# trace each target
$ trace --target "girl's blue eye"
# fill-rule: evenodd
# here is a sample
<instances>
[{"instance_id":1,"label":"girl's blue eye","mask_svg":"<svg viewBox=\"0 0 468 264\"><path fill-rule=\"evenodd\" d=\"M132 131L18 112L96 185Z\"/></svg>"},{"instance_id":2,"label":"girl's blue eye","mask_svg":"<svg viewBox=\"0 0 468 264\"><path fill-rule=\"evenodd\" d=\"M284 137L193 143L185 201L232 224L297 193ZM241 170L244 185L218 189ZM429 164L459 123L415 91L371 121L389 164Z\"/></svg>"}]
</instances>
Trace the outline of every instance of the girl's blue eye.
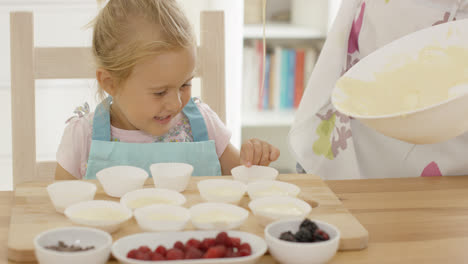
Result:
<instances>
[{"instance_id":1,"label":"girl's blue eye","mask_svg":"<svg viewBox=\"0 0 468 264\"><path fill-rule=\"evenodd\" d=\"M193 85L190 83L185 83L187 84L183 84L181 88L191 87Z\"/></svg>"},{"instance_id":2,"label":"girl's blue eye","mask_svg":"<svg viewBox=\"0 0 468 264\"><path fill-rule=\"evenodd\" d=\"M154 93L154 95L159 96L164 96L166 93L166 91L162 91L164 92Z\"/></svg>"}]
</instances>

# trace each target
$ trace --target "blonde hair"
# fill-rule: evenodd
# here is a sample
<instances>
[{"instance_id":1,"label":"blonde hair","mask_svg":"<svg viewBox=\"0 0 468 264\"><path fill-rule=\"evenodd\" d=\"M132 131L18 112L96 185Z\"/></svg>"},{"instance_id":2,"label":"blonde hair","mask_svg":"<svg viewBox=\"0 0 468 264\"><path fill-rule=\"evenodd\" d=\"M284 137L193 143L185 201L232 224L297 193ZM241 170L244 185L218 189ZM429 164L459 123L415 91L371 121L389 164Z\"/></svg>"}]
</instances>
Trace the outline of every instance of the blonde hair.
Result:
<instances>
[{"instance_id":1,"label":"blonde hair","mask_svg":"<svg viewBox=\"0 0 468 264\"><path fill-rule=\"evenodd\" d=\"M193 48L196 42L192 28L187 18L181 9L176 0L109 0L101 10L93 22L93 34L92 49L95 59L96 67L106 69L120 84L126 80L130 75L135 65L143 59L149 56L158 54L162 52L183 48ZM158 31L158 39L148 40L147 36L138 37L138 32L139 28L149 25L152 31ZM98 94L101 99L105 98L103 88L98 88ZM96 0L100 5L104 4L105 0ZM143 25L138 22L144 22Z\"/></svg>"}]
</instances>

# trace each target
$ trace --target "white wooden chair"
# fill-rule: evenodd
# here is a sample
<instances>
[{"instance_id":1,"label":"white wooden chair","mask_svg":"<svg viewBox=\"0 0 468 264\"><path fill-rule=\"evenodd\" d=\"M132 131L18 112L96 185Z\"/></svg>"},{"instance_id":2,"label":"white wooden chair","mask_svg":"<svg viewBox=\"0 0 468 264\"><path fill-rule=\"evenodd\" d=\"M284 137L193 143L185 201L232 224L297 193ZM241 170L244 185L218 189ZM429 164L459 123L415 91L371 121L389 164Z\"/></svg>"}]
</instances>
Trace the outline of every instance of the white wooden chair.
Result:
<instances>
[{"instance_id":1,"label":"white wooden chair","mask_svg":"<svg viewBox=\"0 0 468 264\"><path fill-rule=\"evenodd\" d=\"M91 49L87 47L34 47L33 16L32 12L10 12L11 76L12 133L13 169L13 187L22 182L52 180L55 175L56 161L46 162L36 162L35 94L35 79L77 79L84 78L91 79L95 78L95 71L92 61ZM201 29L200 44L198 51L197 77L201 78L201 96L203 101L209 105L219 116L225 122L225 69L224 15L222 11L207 11L201 13L200 25Z\"/></svg>"}]
</instances>

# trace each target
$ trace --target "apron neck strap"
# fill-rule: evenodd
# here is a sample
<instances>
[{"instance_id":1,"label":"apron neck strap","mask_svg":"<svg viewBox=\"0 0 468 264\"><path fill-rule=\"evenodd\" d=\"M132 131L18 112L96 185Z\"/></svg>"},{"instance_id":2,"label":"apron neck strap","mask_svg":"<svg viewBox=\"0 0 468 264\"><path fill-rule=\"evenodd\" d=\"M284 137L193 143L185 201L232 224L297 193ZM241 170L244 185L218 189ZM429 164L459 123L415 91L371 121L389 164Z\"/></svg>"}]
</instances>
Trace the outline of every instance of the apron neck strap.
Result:
<instances>
[{"instance_id":1,"label":"apron neck strap","mask_svg":"<svg viewBox=\"0 0 468 264\"><path fill-rule=\"evenodd\" d=\"M184 106L183 112L187 117L190 123L193 138L194 142L204 141L208 141L209 139L207 130L204 118L203 117L198 108L193 100L193 98L191 98L185 107Z\"/></svg>"},{"instance_id":2,"label":"apron neck strap","mask_svg":"<svg viewBox=\"0 0 468 264\"><path fill-rule=\"evenodd\" d=\"M110 119L110 114L109 112L112 99L111 95L102 102L97 106L94 114L93 121L92 140L109 141L112 139L110 134L111 130Z\"/></svg>"},{"instance_id":3,"label":"apron neck strap","mask_svg":"<svg viewBox=\"0 0 468 264\"><path fill-rule=\"evenodd\" d=\"M111 132L110 115L109 111L112 100L111 95L102 102L97 106L94 114L93 121L92 140L107 141L111 141ZM184 107L183 112L187 117L190 123L193 138L195 142L204 141L208 141L209 139L206 126L205 121L198 108L192 98L191 98L186 106Z\"/></svg>"}]
</instances>

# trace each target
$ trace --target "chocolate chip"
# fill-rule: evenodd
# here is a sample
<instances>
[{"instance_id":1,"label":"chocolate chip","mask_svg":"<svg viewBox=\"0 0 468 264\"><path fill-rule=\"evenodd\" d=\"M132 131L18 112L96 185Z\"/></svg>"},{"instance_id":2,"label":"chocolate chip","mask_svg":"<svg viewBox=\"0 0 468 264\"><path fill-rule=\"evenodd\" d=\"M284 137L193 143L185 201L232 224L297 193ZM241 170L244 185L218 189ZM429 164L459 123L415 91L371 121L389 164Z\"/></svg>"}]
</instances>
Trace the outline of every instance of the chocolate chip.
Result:
<instances>
[{"instance_id":1,"label":"chocolate chip","mask_svg":"<svg viewBox=\"0 0 468 264\"><path fill-rule=\"evenodd\" d=\"M45 246L46 250L47 249L53 250L61 252L77 252L90 250L95 248L94 246L90 246L84 247L72 245L70 246L66 245L63 241L59 241L58 244L59 245L55 245Z\"/></svg>"}]
</instances>

